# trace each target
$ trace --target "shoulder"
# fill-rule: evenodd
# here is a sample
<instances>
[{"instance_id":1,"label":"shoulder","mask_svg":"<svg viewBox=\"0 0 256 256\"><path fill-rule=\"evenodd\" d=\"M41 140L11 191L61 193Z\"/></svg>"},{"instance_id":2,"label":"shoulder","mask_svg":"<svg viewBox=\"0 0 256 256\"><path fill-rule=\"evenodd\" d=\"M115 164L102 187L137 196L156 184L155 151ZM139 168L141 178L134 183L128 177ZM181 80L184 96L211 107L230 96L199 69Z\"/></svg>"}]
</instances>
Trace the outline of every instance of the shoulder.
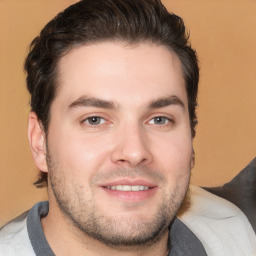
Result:
<instances>
[{"instance_id":1,"label":"shoulder","mask_svg":"<svg viewBox=\"0 0 256 256\"><path fill-rule=\"evenodd\" d=\"M28 235L26 221L28 212L26 212L21 215L8 223L3 227L0 230L0 256L27 255L25 256L35 255L32 248Z\"/></svg>"},{"instance_id":2,"label":"shoulder","mask_svg":"<svg viewBox=\"0 0 256 256\"><path fill-rule=\"evenodd\" d=\"M252 256L256 254L256 237L251 225L244 213L236 206L232 203L199 187L191 185L190 188L190 199L191 204L188 210L183 213L179 218L200 240L205 248L208 255L225 256Z\"/></svg>"}]
</instances>

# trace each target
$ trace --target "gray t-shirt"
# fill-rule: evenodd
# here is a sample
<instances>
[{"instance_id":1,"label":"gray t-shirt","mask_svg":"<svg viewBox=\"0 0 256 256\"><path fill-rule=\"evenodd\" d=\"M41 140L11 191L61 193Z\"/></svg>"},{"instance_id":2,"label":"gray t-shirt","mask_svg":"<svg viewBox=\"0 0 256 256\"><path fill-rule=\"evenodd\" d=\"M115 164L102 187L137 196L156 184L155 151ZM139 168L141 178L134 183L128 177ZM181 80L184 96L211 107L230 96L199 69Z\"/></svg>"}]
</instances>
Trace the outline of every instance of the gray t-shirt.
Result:
<instances>
[{"instance_id":1,"label":"gray t-shirt","mask_svg":"<svg viewBox=\"0 0 256 256\"><path fill-rule=\"evenodd\" d=\"M33 206L31 210L18 217L0 229L0 256L35 256L54 256L55 254L51 249L47 241L42 228L40 219L48 214L49 209L49 205L47 201L43 202L40 202ZM202 244L199 240L187 226L177 218L175 218L171 226L169 239L170 251L168 256L207 256L206 252Z\"/></svg>"}]
</instances>

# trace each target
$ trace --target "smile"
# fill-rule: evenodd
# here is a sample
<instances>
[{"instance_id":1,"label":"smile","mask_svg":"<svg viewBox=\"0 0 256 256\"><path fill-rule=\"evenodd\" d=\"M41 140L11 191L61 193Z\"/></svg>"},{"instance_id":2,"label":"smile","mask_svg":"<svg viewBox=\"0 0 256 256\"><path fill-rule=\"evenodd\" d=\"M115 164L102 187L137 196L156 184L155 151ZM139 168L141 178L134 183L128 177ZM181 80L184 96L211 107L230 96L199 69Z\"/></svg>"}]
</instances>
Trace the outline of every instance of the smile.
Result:
<instances>
[{"instance_id":1,"label":"smile","mask_svg":"<svg viewBox=\"0 0 256 256\"><path fill-rule=\"evenodd\" d=\"M111 190L126 191L144 191L149 189L149 187L147 186L137 185L133 186L129 185L119 185L115 186L108 186L107 188Z\"/></svg>"}]
</instances>

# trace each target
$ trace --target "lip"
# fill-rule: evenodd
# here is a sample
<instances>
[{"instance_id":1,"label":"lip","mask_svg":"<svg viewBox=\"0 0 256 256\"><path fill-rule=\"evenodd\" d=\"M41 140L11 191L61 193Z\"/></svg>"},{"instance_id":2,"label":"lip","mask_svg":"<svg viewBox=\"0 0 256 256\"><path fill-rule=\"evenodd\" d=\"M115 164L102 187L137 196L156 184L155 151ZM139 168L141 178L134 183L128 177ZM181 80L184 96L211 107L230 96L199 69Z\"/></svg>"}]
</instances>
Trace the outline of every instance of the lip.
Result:
<instances>
[{"instance_id":1,"label":"lip","mask_svg":"<svg viewBox=\"0 0 256 256\"><path fill-rule=\"evenodd\" d=\"M120 201L127 202L141 202L150 198L157 192L158 188L158 186L150 182L143 179L135 179L137 180L129 179L121 179L113 181L107 182L99 186L107 195ZM107 187L116 186L120 185L139 186L137 185L146 186L150 188L148 190L136 191L128 191L112 190Z\"/></svg>"},{"instance_id":2,"label":"lip","mask_svg":"<svg viewBox=\"0 0 256 256\"><path fill-rule=\"evenodd\" d=\"M101 187L108 187L120 185L139 186L137 185L146 186L152 188L157 187L157 185L150 182L146 180L142 179L120 179L118 180L111 181L98 185Z\"/></svg>"}]
</instances>

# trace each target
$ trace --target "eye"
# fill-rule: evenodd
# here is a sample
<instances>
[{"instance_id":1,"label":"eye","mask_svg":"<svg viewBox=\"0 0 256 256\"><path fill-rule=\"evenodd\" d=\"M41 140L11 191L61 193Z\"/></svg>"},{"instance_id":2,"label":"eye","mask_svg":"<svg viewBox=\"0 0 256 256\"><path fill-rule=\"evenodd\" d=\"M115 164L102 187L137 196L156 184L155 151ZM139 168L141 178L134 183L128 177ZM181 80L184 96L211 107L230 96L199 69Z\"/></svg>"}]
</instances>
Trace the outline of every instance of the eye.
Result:
<instances>
[{"instance_id":1,"label":"eye","mask_svg":"<svg viewBox=\"0 0 256 256\"><path fill-rule=\"evenodd\" d=\"M94 126L103 124L107 121L103 118L98 116L94 116L86 118L83 122L89 125Z\"/></svg>"},{"instance_id":2,"label":"eye","mask_svg":"<svg viewBox=\"0 0 256 256\"><path fill-rule=\"evenodd\" d=\"M171 120L171 119L168 118L163 116L159 116L152 118L149 122L149 124L162 125L167 124L172 121Z\"/></svg>"}]
</instances>

